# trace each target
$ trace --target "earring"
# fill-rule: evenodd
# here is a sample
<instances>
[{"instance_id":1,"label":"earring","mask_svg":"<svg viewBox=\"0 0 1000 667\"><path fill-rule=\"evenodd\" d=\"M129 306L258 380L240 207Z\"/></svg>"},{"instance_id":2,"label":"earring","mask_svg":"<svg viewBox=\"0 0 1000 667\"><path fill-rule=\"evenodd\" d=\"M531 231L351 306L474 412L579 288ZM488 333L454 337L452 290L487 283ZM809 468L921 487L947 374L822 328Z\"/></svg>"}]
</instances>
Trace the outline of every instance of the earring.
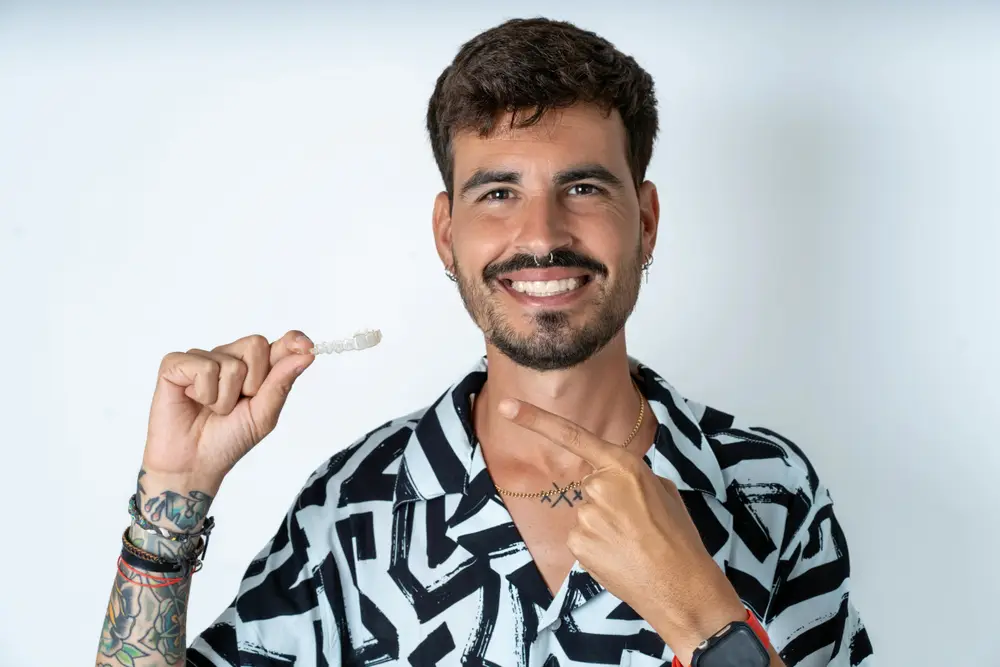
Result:
<instances>
[{"instance_id":1,"label":"earring","mask_svg":"<svg viewBox=\"0 0 1000 667\"><path fill-rule=\"evenodd\" d=\"M642 270L644 274L645 281L648 285L649 268L653 263L653 256L649 255L646 260L642 266Z\"/></svg>"},{"instance_id":2,"label":"earring","mask_svg":"<svg viewBox=\"0 0 1000 667\"><path fill-rule=\"evenodd\" d=\"M453 282L457 282L457 277L453 270L449 268L445 268L445 273L449 280Z\"/></svg>"}]
</instances>

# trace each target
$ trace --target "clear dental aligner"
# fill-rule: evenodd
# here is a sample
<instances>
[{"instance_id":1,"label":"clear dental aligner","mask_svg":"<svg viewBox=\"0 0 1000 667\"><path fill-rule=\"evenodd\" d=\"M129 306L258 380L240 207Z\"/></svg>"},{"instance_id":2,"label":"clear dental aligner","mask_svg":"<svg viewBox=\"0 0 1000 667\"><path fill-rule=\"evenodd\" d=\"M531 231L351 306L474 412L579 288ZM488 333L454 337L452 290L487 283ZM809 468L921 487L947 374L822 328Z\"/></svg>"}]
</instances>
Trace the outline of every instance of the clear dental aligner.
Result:
<instances>
[{"instance_id":1,"label":"clear dental aligner","mask_svg":"<svg viewBox=\"0 0 1000 667\"><path fill-rule=\"evenodd\" d=\"M310 353L314 355L323 354L340 353L346 351L355 351L367 349L376 346L382 339L382 334L379 329L360 331L349 338L321 343L310 349Z\"/></svg>"}]
</instances>

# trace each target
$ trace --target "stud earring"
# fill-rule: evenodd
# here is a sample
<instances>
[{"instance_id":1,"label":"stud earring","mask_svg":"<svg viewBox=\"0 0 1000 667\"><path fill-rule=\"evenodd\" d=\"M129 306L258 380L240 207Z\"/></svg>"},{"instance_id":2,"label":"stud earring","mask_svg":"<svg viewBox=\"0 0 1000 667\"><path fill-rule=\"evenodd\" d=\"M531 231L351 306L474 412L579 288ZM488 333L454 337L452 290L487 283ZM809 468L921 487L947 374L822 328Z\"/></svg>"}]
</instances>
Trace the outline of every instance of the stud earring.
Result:
<instances>
[{"instance_id":1,"label":"stud earring","mask_svg":"<svg viewBox=\"0 0 1000 667\"><path fill-rule=\"evenodd\" d=\"M457 277L453 270L449 268L445 268L445 273L449 280L453 282L457 282Z\"/></svg>"}]
</instances>

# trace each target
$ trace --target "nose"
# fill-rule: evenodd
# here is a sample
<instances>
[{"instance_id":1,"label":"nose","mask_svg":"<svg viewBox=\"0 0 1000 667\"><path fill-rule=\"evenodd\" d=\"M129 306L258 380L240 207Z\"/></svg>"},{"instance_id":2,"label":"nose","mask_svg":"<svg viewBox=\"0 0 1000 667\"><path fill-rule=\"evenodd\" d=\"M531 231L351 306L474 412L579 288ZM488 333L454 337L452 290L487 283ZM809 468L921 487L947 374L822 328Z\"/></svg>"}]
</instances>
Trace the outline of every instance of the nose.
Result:
<instances>
[{"instance_id":1,"label":"nose","mask_svg":"<svg viewBox=\"0 0 1000 667\"><path fill-rule=\"evenodd\" d=\"M523 206L517 221L513 244L517 252L531 254L537 257L542 257L557 249L566 247L572 244L573 239L564 213L551 197L536 197Z\"/></svg>"}]
</instances>

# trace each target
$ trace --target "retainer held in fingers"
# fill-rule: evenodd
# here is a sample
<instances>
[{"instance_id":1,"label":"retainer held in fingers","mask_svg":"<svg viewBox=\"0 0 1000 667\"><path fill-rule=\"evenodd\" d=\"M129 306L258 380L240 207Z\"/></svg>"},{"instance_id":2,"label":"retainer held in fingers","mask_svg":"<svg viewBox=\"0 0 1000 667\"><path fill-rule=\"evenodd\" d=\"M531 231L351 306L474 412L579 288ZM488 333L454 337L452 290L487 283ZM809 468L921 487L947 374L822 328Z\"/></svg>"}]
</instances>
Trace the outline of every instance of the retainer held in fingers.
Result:
<instances>
[{"instance_id":1,"label":"retainer held in fingers","mask_svg":"<svg viewBox=\"0 0 1000 667\"><path fill-rule=\"evenodd\" d=\"M382 339L382 332L378 329L359 331L351 337L343 339L320 343L309 350L309 353L315 355L322 354L341 353L347 351L358 351L371 348L379 344Z\"/></svg>"}]
</instances>

